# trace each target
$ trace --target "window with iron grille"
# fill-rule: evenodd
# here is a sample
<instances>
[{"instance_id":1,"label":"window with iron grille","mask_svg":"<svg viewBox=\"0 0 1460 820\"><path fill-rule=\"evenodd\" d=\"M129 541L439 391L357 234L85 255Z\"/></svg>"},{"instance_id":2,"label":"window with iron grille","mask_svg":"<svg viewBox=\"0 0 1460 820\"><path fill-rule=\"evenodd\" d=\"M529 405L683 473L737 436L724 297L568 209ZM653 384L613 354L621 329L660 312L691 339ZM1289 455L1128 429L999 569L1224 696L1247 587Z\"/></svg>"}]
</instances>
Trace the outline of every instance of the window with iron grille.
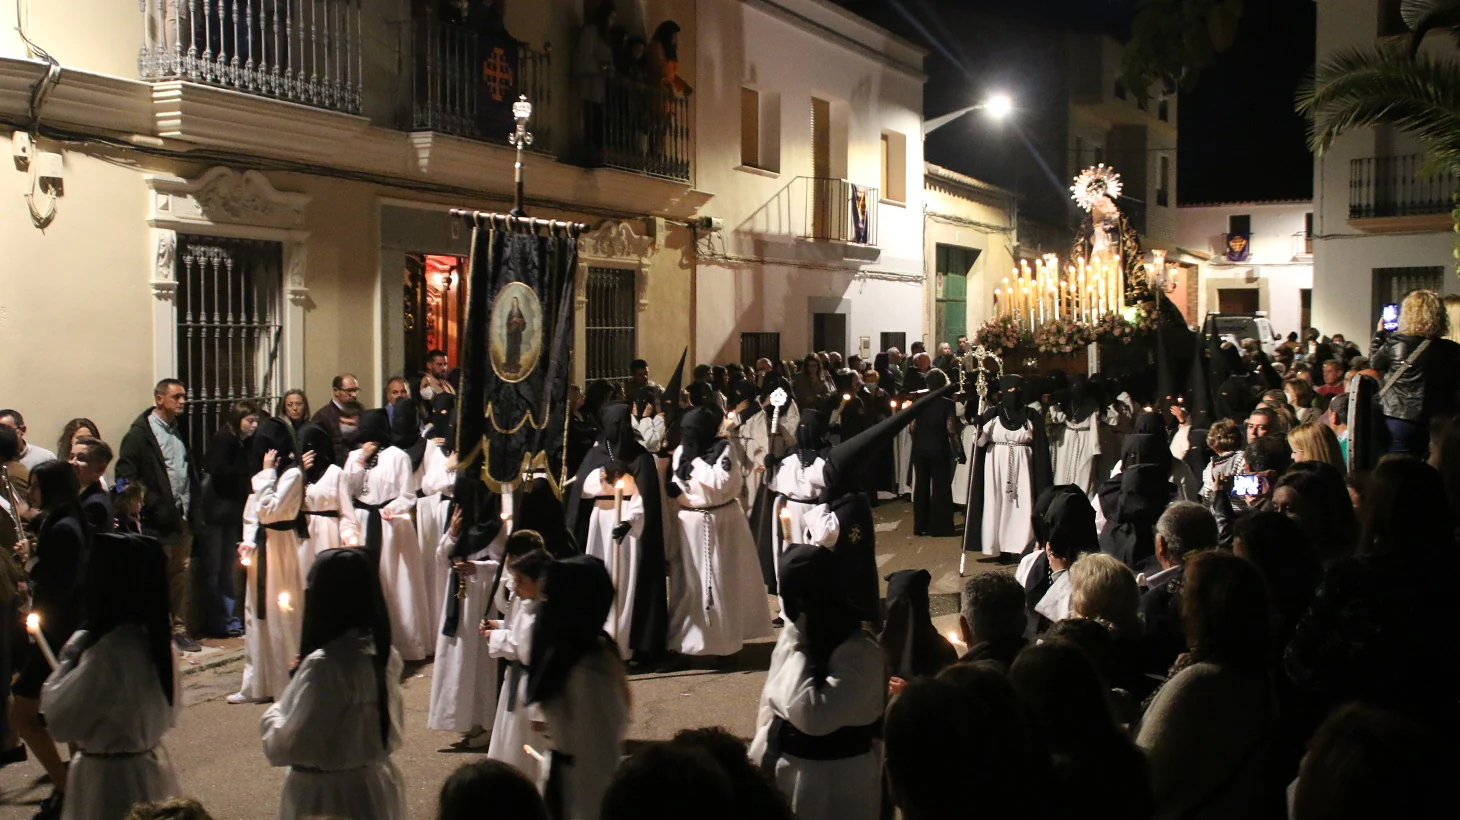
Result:
<instances>
[{"instance_id":1,"label":"window with iron grille","mask_svg":"<svg viewBox=\"0 0 1460 820\"><path fill-rule=\"evenodd\" d=\"M179 234L177 256L176 345L179 377L187 389L188 443L199 460L214 432L222 426L232 404L246 400L258 403L261 410L270 411L279 392L282 333L282 245L277 242Z\"/></svg>"},{"instance_id":2,"label":"window with iron grille","mask_svg":"<svg viewBox=\"0 0 1460 820\"><path fill-rule=\"evenodd\" d=\"M631 375L630 364L637 356L637 324L636 273L633 269L602 267L589 267L587 273L585 335L585 374L587 380L625 380Z\"/></svg>"},{"instance_id":3,"label":"window with iron grille","mask_svg":"<svg viewBox=\"0 0 1460 820\"><path fill-rule=\"evenodd\" d=\"M906 332L882 332L880 335L880 352L886 352L895 346L902 353L907 353L906 336Z\"/></svg>"},{"instance_id":4,"label":"window with iron grille","mask_svg":"<svg viewBox=\"0 0 1460 820\"><path fill-rule=\"evenodd\" d=\"M1406 295L1416 290L1442 291L1444 286L1444 268L1440 266L1420 266L1414 267L1373 268L1373 295L1372 314L1376 322L1383 305L1402 303Z\"/></svg>"},{"instance_id":5,"label":"window with iron grille","mask_svg":"<svg viewBox=\"0 0 1460 820\"><path fill-rule=\"evenodd\" d=\"M774 363L780 361L780 334L776 332L747 332L740 335L740 361L744 364L753 368L755 362L761 358L765 358Z\"/></svg>"}]
</instances>

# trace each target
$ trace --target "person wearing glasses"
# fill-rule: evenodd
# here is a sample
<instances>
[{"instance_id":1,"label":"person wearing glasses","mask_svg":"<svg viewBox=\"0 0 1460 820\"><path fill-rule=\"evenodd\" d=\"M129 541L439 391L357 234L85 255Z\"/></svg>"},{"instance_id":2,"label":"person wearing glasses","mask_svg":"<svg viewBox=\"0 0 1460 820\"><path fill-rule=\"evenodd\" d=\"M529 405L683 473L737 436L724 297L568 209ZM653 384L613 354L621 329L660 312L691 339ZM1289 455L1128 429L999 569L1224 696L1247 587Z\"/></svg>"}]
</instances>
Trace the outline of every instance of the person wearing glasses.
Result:
<instances>
[{"instance_id":1,"label":"person wearing glasses","mask_svg":"<svg viewBox=\"0 0 1460 820\"><path fill-rule=\"evenodd\" d=\"M360 387L356 377L349 373L342 373L334 378L332 382L333 399L314 414L312 421L329 431L339 466L343 466L343 460L349 450L343 440L340 421L343 408L347 402L358 402Z\"/></svg>"}]
</instances>

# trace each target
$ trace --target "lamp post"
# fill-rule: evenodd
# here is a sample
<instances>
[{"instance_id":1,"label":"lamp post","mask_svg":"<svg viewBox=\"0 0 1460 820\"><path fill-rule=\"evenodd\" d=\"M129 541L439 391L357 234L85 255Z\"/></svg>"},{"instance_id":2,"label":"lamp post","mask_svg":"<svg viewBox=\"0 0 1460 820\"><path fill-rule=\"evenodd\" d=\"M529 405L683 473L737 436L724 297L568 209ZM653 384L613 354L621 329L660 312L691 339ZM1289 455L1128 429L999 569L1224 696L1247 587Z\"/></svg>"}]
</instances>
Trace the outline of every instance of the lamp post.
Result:
<instances>
[{"instance_id":1,"label":"lamp post","mask_svg":"<svg viewBox=\"0 0 1460 820\"><path fill-rule=\"evenodd\" d=\"M525 95L520 95L519 100L511 105L516 129L508 135L508 142L516 148L514 206L512 214L519 217L525 216L524 201L524 174L523 155L524 149L532 144L533 136L526 128L533 110Z\"/></svg>"},{"instance_id":2,"label":"lamp post","mask_svg":"<svg viewBox=\"0 0 1460 820\"><path fill-rule=\"evenodd\" d=\"M966 107L924 122L923 131L924 136L973 111L985 110L992 119L1001 120L1007 117L1013 111L1013 103L1011 98L1004 94L995 94L982 103Z\"/></svg>"}]
</instances>

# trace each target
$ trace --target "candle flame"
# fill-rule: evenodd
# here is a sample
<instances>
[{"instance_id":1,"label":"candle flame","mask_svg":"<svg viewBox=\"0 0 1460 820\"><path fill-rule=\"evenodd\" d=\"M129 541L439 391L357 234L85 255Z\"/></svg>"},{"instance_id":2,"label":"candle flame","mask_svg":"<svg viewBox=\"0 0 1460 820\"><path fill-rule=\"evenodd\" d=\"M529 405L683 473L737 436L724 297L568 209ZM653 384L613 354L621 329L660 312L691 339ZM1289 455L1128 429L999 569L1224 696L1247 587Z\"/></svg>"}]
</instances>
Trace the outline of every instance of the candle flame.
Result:
<instances>
[{"instance_id":1,"label":"candle flame","mask_svg":"<svg viewBox=\"0 0 1460 820\"><path fill-rule=\"evenodd\" d=\"M26 619L26 625L28 630L32 632L38 632L40 627L40 618L39 614L33 612L28 615Z\"/></svg>"},{"instance_id":2,"label":"candle flame","mask_svg":"<svg viewBox=\"0 0 1460 820\"><path fill-rule=\"evenodd\" d=\"M779 514L779 517L784 520L790 520L791 515L788 509L782 509Z\"/></svg>"},{"instance_id":3,"label":"candle flame","mask_svg":"<svg viewBox=\"0 0 1460 820\"><path fill-rule=\"evenodd\" d=\"M277 603L281 610L288 611L291 607L291 595L286 591L278 594L277 599Z\"/></svg>"},{"instance_id":4,"label":"candle flame","mask_svg":"<svg viewBox=\"0 0 1460 820\"><path fill-rule=\"evenodd\" d=\"M240 557L240 562L241 566L246 567L251 566L252 562L251 556L247 554Z\"/></svg>"},{"instance_id":5,"label":"candle flame","mask_svg":"<svg viewBox=\"0 0 1460 820\"><path fill-rule=\"evenodd\" d=\"M903 409L907 409L911 407L912 402L909 400L905 400L903 403Z\"/></svg>"},{"instance_id":6,"label":"candle flame","mask_svg":"<svg viewBox=\"0 0 1460 820\"><path fill-rule=\"evenodd\" d=\"M626 486L623 479L620 479L615 482L615 490L623 490Z\"/></svg>"},{"instance_id":7,"label":"candle flame","mask_svg":"<svg viewBox=\"0 0 1460 820\"><path fill-rule=\"evenodd\" d=\"M511 514L507 512L500 513L500 517L502 521L507 521L511 519Z\"/></svg>"},{"instance_id":8,"label":"candle flame","mask_svg":"<svg viewBox=\"0 0 1460 820\"><path fill-rule=\"evenodd\" d=\"M527 744L523 744L523 750L532 757L539 763L545 763L545 758L531 746Z\"/></svg>"},{"instance_id":9,"label":"candle flame","mask_svg":"<svg viewBox=\"0 0 1460 820\"><path fill-rule=\"evenodd\" d=\"M961 638L955 630L949 630L946 635L947 640L951 643L963 644L963 642Z\"/></svg>"},{"instance_id":10,"label":"candle flame","mask_svg":"<svg viewBox=\"0 0 1460 820\"><path fill-rule=\"evenodd\" d=\"M359 545L359 541L357 536L351 535L346 542L347 546L355 547Z\"/></svg>"}]
</instances>

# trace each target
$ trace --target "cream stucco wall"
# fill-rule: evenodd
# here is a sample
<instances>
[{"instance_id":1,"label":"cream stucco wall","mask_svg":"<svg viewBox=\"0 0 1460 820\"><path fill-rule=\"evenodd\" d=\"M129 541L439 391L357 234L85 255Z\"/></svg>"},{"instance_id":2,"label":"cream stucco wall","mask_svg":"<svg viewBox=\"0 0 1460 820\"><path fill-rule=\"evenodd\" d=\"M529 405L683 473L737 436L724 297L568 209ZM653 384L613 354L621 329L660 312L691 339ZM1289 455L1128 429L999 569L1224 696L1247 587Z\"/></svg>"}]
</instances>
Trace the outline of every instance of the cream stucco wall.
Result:
<instances>
[{"instance_id":1,"label":"cream stucco wall","mask_svg":"<svg viewBox=\"0 0 1460 820\"><path fill-rule=\"evenodd\" d=\"M993 315L992 292L994 285L1015 265L1013 253L1018 239L1011 216L1015 208L1012 199L989 193L980 194L960 193L956 187L930 176L926 180L924 193L926 210L924 257L928 280L924 290L927 328L931 334L937 326L936 309L936 249L939 243L977 249L980 253L967 279L967 326L970 336ZM930 347L944 341L956 342L952 339L929 339Z\"/></svg>"},{"instance_id":2,"label":"cream stucco wall","mask_svg":"<svg viewBox=\"0 0 1460 820\"><path fill-rule=\"evenodd\" d=\"M1218 310L1218 290L1223 289L1256 289L1259 293L1259 309L1268 313L1275 331L1281 335L1302 330L1301 309L1301 291L1314 287L1313 256L1304 252L1305 217L1312 209L1311 202L1300 201L1284 203L1236 203L1179 208L1177 243L1181 249L1211 255L1212 259L1199 263L1198 317ZM1251 216L1252 234L1249 261L1245 263L1230 263L1223 259L1229 215L1245 214ZM1315 322L1325 333L1333 332Z\"/></svg>"}]
</instances>

